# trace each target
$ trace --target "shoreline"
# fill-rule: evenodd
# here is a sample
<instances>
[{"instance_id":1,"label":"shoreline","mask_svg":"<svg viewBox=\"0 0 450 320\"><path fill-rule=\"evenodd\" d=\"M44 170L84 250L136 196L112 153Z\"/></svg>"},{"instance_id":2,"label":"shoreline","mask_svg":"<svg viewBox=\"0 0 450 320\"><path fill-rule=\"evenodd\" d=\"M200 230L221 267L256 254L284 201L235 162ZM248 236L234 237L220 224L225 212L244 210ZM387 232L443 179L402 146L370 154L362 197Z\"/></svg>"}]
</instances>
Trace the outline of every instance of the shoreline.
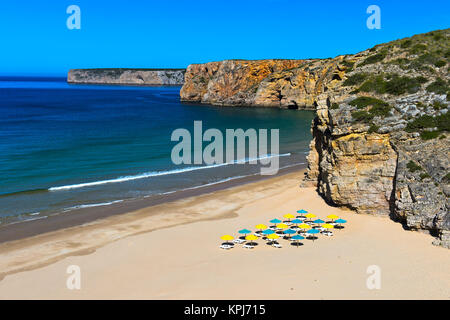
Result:
<instances>
[{"instance_id":1,"label":"shoreline","mask_svg":"<svg viewBox=\"0 0 450 320\"><path fill-rule=\"evenodd\" d=\"M356 214L352 211L327 205L312 187L299 187L305 169L250 183L148 207L121 215L116 215L79 226L60 230L21 240L0 244L0 299L250 299L450 299L450 280L446 277L450 259L446 249L431 245L432 236L420 233L404 231L402 226L386 217ZM335 214L348 221L343 230L336 230L333 237L320 236L316 241L304 240L301 247L290 246L287 240L279 240L284 248L278 249L265 245L260 240L258 246L250 251L238 246L228 251L219 249L220 237L225 234L237 235L237 231L245 227L254 230L254 226L303 208L323 219L330 214ZM380 291L367 289L367 267L375 264L381 268L382 284ZM69 290L66 285L68 277L67 268L74 265L81 267L81 290Z\"/></svg>"},{"instance_id":2,"label":"shoreline","mask_svg":"<svg viewBox=\"0 0 450 320\"><path fill-rule=\"evenodd\" d=\"M277 174L268 176L256 175L252 175L223 182L212 185L208 185L189 189L176 191L168 194L151 196L150 198L144 198L128 200L101 207L82 208L66 212L62 212L47 216L48 217L34 220L27 220L16 223L8 224L0 226L0 244L36 236L43 234L94 222L98 220L122 214L184 199L194 197L248 184L254 182L265 180L306 169L306 164L301 163L296 165L280 169Z\"/></svg>"}]
</instances>

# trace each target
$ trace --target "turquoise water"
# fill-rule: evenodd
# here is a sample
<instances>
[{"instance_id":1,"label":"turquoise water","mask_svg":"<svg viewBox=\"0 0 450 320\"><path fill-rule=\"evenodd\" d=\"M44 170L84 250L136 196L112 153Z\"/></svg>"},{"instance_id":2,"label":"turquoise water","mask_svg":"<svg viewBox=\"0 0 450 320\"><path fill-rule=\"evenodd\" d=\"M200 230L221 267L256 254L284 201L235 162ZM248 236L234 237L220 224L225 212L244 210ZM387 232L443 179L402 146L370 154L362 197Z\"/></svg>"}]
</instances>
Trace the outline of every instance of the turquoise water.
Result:
<instances>
[{"instance_id":1,"label":"turquoise water","mask_svg":"<svg viewBox=\"0 0 450 320\"><path fill-rule=\"evenodd\" d=\"M219 166L195 165L174 165L171 160L171 151L176 142L170 141L172 131L178 128L185 128L192 132L195 119L203 121L203 129L216 128L225 133L225 129L280 129L280 168L304 162L310 139L310 125L314 115L309 111L283 110L264 108L245 108L219 107L179 103L179 87L133 87L69 85L62 79L0 79L0 220L3 224L25 220L45 217L50 214L92 206L103 206L125 200L144 197L186 189L259 173L260 166L247 164L245 159L235 159L240 163Z\"/></svg>"}]
</instances>

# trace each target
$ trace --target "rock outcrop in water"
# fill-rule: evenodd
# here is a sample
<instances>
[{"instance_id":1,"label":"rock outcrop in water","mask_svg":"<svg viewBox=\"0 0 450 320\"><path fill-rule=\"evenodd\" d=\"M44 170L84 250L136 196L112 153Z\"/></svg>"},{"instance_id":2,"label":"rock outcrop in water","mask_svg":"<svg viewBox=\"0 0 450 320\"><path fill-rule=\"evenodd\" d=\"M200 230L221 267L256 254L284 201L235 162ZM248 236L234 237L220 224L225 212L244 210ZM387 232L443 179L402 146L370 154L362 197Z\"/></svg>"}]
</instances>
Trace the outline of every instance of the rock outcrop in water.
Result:
<instances>
[{"instance_id":1,"label":"rock outcrop in water","mask_svg":"<svg viewBox=\"0 0 450 320\"><path fill-rule=\"evenodd\" d=\"M380 45L356 54L321 60L268 60L254 61L234 60L189 66L181 93L181 100L221 105L247 105L286 108L316 108L316 116L312 125L313 138L308 159L308 169L305 183L316 185L320 194L332 204L348 207L360 213L388 215L404 224L405 228L415 230L427 230L436 236L435 244L450 248L450 220L449 209L450 181L449 162L450 148L449 89L450 29L435 31Z\"/></svg>"},{"instance_id":2,"label":"rock outcrop in water","mask_svg":"<svg viewBox=\"0 0 450 320\"><path fill-rule=\"evenodd\" d=\"M104 69L73 69L69 71L67 78L67 83L86 84L103 84L126 85L141 85L145 86L158 85L182 85L184 82L185 69L134 69L112 68L106 68Z\"/></svg>"}]
</instances>

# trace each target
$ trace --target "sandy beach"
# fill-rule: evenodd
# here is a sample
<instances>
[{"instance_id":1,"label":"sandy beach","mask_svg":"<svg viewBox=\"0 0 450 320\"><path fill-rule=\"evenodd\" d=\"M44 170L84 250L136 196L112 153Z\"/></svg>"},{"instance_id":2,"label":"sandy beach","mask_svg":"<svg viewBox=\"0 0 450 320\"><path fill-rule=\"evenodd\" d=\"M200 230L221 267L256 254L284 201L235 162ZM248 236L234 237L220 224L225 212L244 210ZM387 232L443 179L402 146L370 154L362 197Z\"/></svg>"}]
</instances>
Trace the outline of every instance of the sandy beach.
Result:
<instances>
[{"instance_id":1,"label":"sandy beach","mask_svg":"<svg viewBox=\"0 0 450 320\"><path fill-rule=\"evenodd\" d=\"M0 299L450 299L450 257L448 249L432 246L432 236L423 233L405 231L402 226L386 217L359 215L349 210L328 206L313 188L303 188L299 186L304 171L296 171L285 175L141 209L24 239L0 244ZM294 213L300 209L305 209L321 218L333 213L348 221L345 229L336 231L333 237L319 237L317 241L303 240L304 245L298 248L281 239L282 250L267 246L260 240L255 250L246 250L239 246L227 251L219 249L220 237L225 234L236 236L239 229L246 228L254 230L254 226L282 216L287 213ZM69 290L66 285L68 276L67 268L72 265L79 266L81 273L81 290ZM381 272L381 289L367 288L368 266L377 266Z\"/></svg>"}]
</instances>

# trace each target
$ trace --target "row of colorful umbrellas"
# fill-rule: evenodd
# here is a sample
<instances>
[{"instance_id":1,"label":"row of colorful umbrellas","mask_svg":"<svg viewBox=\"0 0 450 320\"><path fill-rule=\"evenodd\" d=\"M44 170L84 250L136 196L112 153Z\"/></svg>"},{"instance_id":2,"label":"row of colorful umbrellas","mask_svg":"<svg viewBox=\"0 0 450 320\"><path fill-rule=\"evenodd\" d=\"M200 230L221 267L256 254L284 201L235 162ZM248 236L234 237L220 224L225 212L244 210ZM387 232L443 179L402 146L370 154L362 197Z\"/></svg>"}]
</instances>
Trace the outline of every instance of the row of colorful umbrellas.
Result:
<instances>
[{"instance_id":1,"label":"row of colorful umbrellas","mask_svg":"<svg viewBox=\"0 0 450 320\"><path fill-rule=\"evenodd\" d=\"M297 245L299 241L305 239L302 235L292 235L298 233L280 220L275 218L269 221L278 229L283 230L283 233L287 235L290 239L296 241ZM298 229L308 230L305 232L312 235L320 233L320 231L311 227L311 225L307 224L301 219L291 214L287 214L282 217L288 219L287 223L294 224ZM335 227L331 224L327 223L321 219L317 219L313 221L311 219L317 216L302 209L296 212L300 214L306 214L300 217L310 219L309 221L326 229L331 229ZM275 231L264 224L259 224L254 227L268 239L274 241L280 237ZM243 234L245 236L245 240L253 242L258 239L258 236L254 235L251 230L243 229L238 231L239 234ZM347 221L338 217L337 215L332 214L326 217L339 225L347 222ZM230 241L234 239L234 237L230 235L225 235L220 238L225 241Z\"/></svg>"}]
</instances>

